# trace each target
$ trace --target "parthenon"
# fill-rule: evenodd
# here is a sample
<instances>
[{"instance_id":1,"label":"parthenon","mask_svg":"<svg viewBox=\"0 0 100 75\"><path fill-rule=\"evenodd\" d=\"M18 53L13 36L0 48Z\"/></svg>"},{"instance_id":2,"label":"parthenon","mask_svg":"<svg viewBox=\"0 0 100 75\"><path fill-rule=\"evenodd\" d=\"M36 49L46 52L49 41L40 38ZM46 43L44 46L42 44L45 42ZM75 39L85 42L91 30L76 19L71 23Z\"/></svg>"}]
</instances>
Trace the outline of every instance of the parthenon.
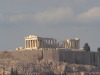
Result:
<instances>
[{"instance_id":1,"label":"parthenon","mask_svg":"<svg viewBox=\"0 0 100 75\"><path fill-rule=\"evenodd\" d=\"M50 38L44 38L32 35L25 37L25 49L39 49L50 48L54 48L52 49L56 48L56 39Z\"/></svg>"},{"instance_id":2,"label":"parthenon","mask_svg":"<svg viewBox=\"0 0 100 75\"><path fill-rule=\"evenodd\" d=\"M25 49L38 49L36 50L41 49L60 49L58 48L67 49L79 49L80 47L80 39L77 38L73 39L68 39L63 41L63 43L60 43L55 40L57 39L49 38L45 38L32 35L28 35L30 36L25 37Z\"/></svg>"}]
</instances>

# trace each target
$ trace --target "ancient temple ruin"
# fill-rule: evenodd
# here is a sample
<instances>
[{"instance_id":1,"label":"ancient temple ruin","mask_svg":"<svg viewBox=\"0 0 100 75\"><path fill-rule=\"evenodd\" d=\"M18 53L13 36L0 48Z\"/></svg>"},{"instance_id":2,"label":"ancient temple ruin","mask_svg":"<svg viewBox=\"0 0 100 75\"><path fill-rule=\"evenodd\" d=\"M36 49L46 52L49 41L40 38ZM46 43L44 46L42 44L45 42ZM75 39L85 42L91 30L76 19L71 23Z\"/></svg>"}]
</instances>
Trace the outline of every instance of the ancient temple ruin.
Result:
<instances>
[{"instance_id":1,"label":"ancient temple ruin","mask_svg":"<svg viewBox=\"0 0 100 75\"><path fill-rule=\"evenodd\" d=\"M56 39L50 38L45 38L32 35L25 37L25 49L42 49L47 48L51 49L51 48L55 49L57 45L56 44Z\"/></svg>"},{"instance_id":2,"label":"ancient temple ruin","mask_svg":"<svg viewBox=\"0 0 100 75\"><path fill-rule=\"evenodd\" d=\"M76 38L74 39L70 39L64 40L64 48L67 49L80 49L80 39Z\"/></svg>"},{"instance_id":3,"label":"ancient temple ruin","mask_svg":"<svg viewBox=\"0 0 100 75\"><path fill-rule=\"evenodd\" d=\"M41 50L45 50L43 49L48 50L52 50L65 49L80 49L80 39L77 38L73 39L67 39L61 42L58 42L56 39L52 38L48 38L40 37L32 35L28 35L30 36L25 37L25 48L19 47L20 48L16 48L16 50L30 50L34 49L39 50L37 49Z\"/></svg>"}]
</instances>

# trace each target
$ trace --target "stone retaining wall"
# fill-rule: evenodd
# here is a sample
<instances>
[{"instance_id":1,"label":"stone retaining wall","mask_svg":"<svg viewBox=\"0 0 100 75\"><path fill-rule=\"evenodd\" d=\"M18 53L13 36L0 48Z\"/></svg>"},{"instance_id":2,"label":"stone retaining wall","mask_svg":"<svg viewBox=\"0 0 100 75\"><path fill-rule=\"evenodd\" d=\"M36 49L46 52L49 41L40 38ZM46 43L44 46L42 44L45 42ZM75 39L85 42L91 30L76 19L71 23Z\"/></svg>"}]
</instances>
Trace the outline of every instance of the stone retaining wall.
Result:
<instances>
[{"instance_id":1,"label":"stone retaining wall","mask_svg":"<svg viewBox=\"0 0 100 75\"><path fill-rule=\"evenodd\" d=\"M5 59L12 60L27 60L25 61L32 60L43 60L41 59L48 60L55 60L63 62L67 62L71 63L82 64L94 65L100 67L100 53L98 52L93 52L81 51L77 51L63 50L25 50L21 51L1 51L0 54L0 59L7 60Z\"/></svg>"},{"instance_id":2,"label":"stone retaining wall","mask_svg":"<svg viewBox=\"0 0 100 75\"><path fill-rule=\"evenodd\" d=\"M58 60L59 61L72 63L81 64L94 65L100 67L100 53L99 52L95 52L81 51L76 51L62 50L45 50L43 53L43 58L47 60L47 59L52 60Z\"/></svg>"}]
</instances>

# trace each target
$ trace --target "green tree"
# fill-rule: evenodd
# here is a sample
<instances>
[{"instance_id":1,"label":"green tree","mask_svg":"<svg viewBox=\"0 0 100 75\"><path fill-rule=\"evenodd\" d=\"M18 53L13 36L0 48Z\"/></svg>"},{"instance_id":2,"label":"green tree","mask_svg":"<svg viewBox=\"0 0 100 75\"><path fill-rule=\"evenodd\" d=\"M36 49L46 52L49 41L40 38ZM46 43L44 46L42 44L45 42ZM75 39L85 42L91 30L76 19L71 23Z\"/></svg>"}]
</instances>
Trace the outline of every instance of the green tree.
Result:
<instances>
[{"instance_id":1,"label":"green tree","mask_svg":"<svg viewBox=\"0 0 100 75\"><path fill-rule=\"evenodd\" d=\"M88 51L90 51L90 47L87 42L86 44L85 42L83 49L83 50Z\"/></svg>"},{"instance_id":2,"label":"green tree","mask_svg":"<svg viewBox=\"0 0 100 75\"><path fill-rule=\"evenodd\" d=\"M16 69L15 74L16 75L18 75L18 71Z\"/></svg>"},{"instance_id":3,"label":"green tree","mask_svg":"<svg viewBox=\"0 0 100 75\"><path fill-rule=\"evenodd\" d=\"M99 52L100 52L100 47L96 50Z\"/></svg>"},{"instance_id":4,"label":"green tree","mask_svg":"<svg viewBox=\"0 0 100 75\"><path fill-rule=\"evenodd\" d=\"M5 75L5 68L3 68L3 74L1 75Z\"/></svg>"},{"instance_id":5,"label":"green tree","mask_svg":"<svg viewBox=\"0 0 100 75\"><path fill-rule=\"evenodd\" d=\"M11 74L9 75L21 75L19 74L18 73L17 69L15 70L13 70L13 67L11 70Z\"/></svg>"},{"instance_id":6,"label":"green tree","mask_svg":"<svg viewBox=\"0 0 100 75\"><path fill-rule=\"evenodd\" d=\"M14 72L12 67L11 69L11 74L9 75L14 75Z\"/></svg>"}]
</instances>

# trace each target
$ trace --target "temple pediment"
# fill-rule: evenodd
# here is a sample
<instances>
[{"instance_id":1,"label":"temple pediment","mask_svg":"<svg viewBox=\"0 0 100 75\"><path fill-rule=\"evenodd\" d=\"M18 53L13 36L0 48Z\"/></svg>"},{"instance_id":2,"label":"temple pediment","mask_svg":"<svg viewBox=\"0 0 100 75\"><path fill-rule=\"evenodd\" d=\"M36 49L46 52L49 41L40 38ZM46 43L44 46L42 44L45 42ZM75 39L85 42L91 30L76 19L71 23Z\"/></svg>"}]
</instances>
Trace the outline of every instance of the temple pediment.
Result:
<instances>
[{"instance_id":1,"label":"temple pediment","mask_svg":"<svg viewBox=\"0 0 100 75\"><path fill-rule=\"evenodd\" d=\"M26 39L37 38L39 37L34 35L30 35L24 38Z\"/></svg>"}]
</instances>

